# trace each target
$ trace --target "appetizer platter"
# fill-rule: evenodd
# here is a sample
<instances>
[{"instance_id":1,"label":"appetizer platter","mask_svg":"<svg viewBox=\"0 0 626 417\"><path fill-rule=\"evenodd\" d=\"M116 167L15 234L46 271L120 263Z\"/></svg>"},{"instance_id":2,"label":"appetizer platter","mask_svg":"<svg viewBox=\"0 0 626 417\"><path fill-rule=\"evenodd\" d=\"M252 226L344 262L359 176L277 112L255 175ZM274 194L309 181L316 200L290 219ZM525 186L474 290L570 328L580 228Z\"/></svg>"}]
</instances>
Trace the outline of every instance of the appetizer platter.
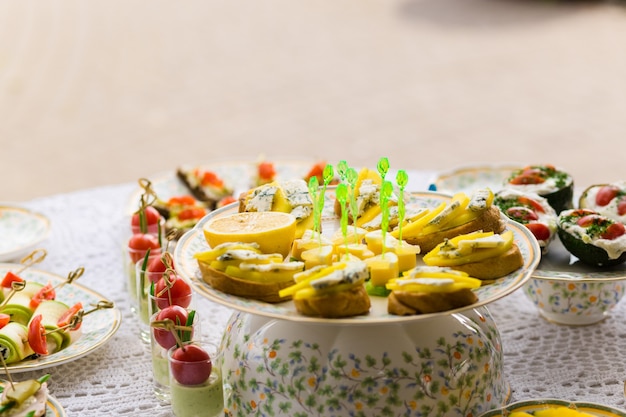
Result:
<instances>
[{"instance_id":1,"label":"appetizer platter","mask_svg":"<svg viewBox=\"0 0 626 417\"><path fill-rule=\"evenodd\" d=\"M58 400L48 392L47 381L49 375L45 375L37 380L26 380L18 382L13 381L0 381L0 396L3 400L0 404L0 415L34 417L66 417L65 410ZM11 387L15 387L21 394L18 401L11 399L13 396L9 394ZM29 395L24 394L29 393Z\"/></svg>"},{"instance_id":2,"label":"appetizer platter","mask_svg":"<svg viewBox=\"0 0 626 417\"><path fill-rule=\"evenodd\" d=\"M121 312L108 300L96 292L78 283L67 284L67 279L45 271L29 268L20 272L18 276L28 283L36 284L42 287L49 287L54 288L56 295L55 300L70 306L75 306L80 303L84 308L85 316L76 335L70 337L68 342L63 344L62 349L46 354L40 354L34 353L20 360L7 364L7 369L12 373L39 370L73 361L86 355L103 346L117 331L121 322ZM4 263L0 265L0 276L5 277L8 273L21 270L23 265ZM103 305L107 306L103 308L97 307ZM0 372L6 372L1 367ZM10 338L10 334L5 337Z\"/></svg>"},{"instance_id":3,"label":"appetizer platter","mask_svg":"<svg viewBox=\"0 0 626 417\"><path fill-rule=\"evenodd\" d=\"M18 259L25 255L47 238L50 232L50 222L48 218L43 215L21 207L5 206L0 206L0 235L2 238L0 241L0 262L5 262Z\"/></svg>"},{"instance_id":4,"label":"appetizer platter","mask_svg":"<svg viewBox=\"0 0 626 417\"><path fill-rule=\"evenodd\" d=\"M197 290L209 299L240 311L267 317L303 322L328 322L327 319L303 316L296 311L292 303L268 303L235 296L216 290L204 282L201 277L197 260L193 255L209 248L203 233L203 225L215 217L224 216L237 211L237 205L233 204L217 210L206 217L180 239L176 247L174 256L178 271L191 280ZM460 311L485 305L509 294L522 286L539 261L539 254L537 242L527 228L513 222L507 222L507 229L512 231L524 259L523 267L508 275L476 289L478 301L470 306L458 309ZM442 314L453 314L455 310L445 312L410 316L400 316L387 314L387 300L383 297L372 297L372 307L369 314L339 319L332 319L332 323L369 324L379 324L419 320ZM447 195L428 192L415 192L410 194L410 202L428 207L435 207L451 198ZM332 195L333 190L329 189L324 215L324 232L331 234L340 226L337 217L333 214L332 207L334 199Z\"/></svg>"},{"instance_id":5,"label":"appetizer platter","mask_svg":"<svg viewBox=\"0 0 626 417\"><path fill-rule=\"evenodd\" d=\"M556 416L575 417L626 417L626 411L600 404L590 402L578 401L569 401L551 398L545 398L541 399L525 400L515 402L501 408L493 410L482 415L479 417L531 417L535 416L540 417L552 417Z\"/></svg>"}]
</instances>

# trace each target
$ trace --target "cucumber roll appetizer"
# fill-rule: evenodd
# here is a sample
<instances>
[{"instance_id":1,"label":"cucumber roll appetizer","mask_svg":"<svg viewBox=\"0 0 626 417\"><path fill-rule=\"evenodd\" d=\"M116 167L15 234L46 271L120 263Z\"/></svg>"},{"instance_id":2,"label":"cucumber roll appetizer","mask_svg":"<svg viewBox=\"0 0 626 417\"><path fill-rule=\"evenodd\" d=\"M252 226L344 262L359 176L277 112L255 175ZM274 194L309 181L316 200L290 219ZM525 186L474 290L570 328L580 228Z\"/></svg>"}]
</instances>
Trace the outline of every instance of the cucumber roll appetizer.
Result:
<instances>
[{"instance_id":1,"label":"cucumber roll appetizer","mask_svg":"<svg viewBox=\"0 0 626 417\"><path fill-rule=\"evenodd\" d=\"M626 223L626 181L619 181L608 184L599 184L593 185L584 190L579 199L579 207L593 210L603 215L619 222Z\"/></svg>"},{"instance_id":2,"label":"cucumber roll appetizer","mask_svg":"<svg viewBox=\"0 0 626 417\"><path fill-rule=\"evenodd\" d=\"M543 253L547 253L549 245L556 237L557 229L557 215L546 199L534 193L527 193L511 189L504 189L499 191L495 194L494 203L507 217L526 226L536 238Z\"/></svg>"},{"instance_id":3,"label":"cucumber roll appetizer","mask_svg":"<svg viewBox=\"0 0 626 417\"><path fill-rule=\"evenodd\" d=\"M586 209L572 209L561 212L558 218L558 235L565 248L582 262L591 265L605 267L617 265L626 261L626 229L623 223L617 222L592 210Z\"/></svg>"},{"instance_id":4,"label":"cucumber roll appetizer","mask_svg":"<svg viewBox=\"0 0 626 417\"><path fill-rule=\"evenodd\" d=\"M44 289L44 285L40 283L32 281L26 281L23 289L15 292L1 309L1 313L8 314L11 318L11 322L16 322L25 325L27 325L32 316L35 307L32 301L37 295L42 293ZM5 288L4 291L5 297L8 297L10 290Z\"/></svg>"},{"instance_id":5,"label":"cucumber roll appetizer","mask_svg":"<svg viewBox=\"0 0 626 417\"><path fill-rule=\"evenodd\" d=\"M6 363L10 364L18 362L34 354L34 352L28 342L28 328L23 324L15 322L10 322L0 329L0 351Z\"/></svg>"},{"instance_id":6,"label":"cucumber roll appetizer","mask_svg":"<svg viewBox=\"0 0 626 417\"><path fill-rule=\"evenodd\" d=\"M565 172L557 169L551 165L529 165L512 173L506 181L505 188L509 188L524 192L529 192L534 193L546 198L557 214L564 210L573 208L573 200L574 182L572 176Z\"/></svg>"}]
</instances>

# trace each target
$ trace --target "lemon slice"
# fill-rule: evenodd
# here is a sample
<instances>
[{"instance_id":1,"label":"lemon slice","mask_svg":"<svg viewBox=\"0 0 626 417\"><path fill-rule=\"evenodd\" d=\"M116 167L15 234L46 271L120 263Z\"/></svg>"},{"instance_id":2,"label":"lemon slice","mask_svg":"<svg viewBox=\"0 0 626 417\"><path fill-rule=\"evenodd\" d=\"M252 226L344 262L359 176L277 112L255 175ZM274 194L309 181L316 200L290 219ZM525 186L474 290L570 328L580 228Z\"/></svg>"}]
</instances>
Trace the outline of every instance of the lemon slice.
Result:
<instances>
[{"instance_id":1,"label":"lemon slice","mask_svg":"<svg viewBox=\"0 0 626 417\"><path fill-rule=\"evenodd\" d=\"M292 215L287 213L267 211L269 212L243 212L214 218L204 225L203 230L206 241L212 247L228 242L257 243L261 252L266 254L279 253L285 258L289 253L295 237L296 227L296 218Z\"/></svg>"}]
</instances>

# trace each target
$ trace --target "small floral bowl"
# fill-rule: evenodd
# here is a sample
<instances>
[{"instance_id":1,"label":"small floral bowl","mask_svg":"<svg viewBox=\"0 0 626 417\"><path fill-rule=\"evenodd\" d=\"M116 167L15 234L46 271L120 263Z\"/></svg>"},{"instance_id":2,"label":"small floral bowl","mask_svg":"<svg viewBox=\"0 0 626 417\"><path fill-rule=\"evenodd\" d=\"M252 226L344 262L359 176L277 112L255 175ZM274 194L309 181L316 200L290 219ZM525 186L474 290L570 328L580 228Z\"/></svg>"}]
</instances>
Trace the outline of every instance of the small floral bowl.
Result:
<instances>
[{"instance_id":1,"label":"small floral bowl","mask_svg":"<svg viewBox=\"0 0 626 417\"><path fill-rule=\"evenodd\" d=\"M626 277L587 278L549 277L534 276L524 285L523 290L526 295L537 307L541 315L547 320L555 323L569 325L590 325L601 321L607 317L612 309L616 306L623 297L626 290Z\"/></svg>"},{"instance_id":2,"label":"small floral bowl","mask_svg":"<svg viewBox=\"0 0 626 417\"><path fill-rule=\"evenodd\" d=\"M580 401L575 402L549 398L544 399L540 399L520 401L512 403L504 407L490 411L479 416L481 417L506 417L515 412L526 413L532 416L536 412L541 410L556 409L564 407L569 410L577 411L586 415L610 417L626 417L626 411L621 410L611 407L599 404Z\"/></svg>"}]
</instances>

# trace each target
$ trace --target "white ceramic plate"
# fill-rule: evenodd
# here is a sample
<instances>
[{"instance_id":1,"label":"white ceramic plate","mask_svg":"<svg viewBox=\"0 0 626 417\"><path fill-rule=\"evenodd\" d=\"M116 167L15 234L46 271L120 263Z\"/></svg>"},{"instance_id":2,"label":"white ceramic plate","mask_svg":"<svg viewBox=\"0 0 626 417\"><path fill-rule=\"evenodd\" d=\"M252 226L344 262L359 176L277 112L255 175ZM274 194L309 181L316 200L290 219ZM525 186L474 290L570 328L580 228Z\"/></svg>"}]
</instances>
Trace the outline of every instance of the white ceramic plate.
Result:
<instances>
[{"instance_id":1,"label":"white ceramic plate","mask_svg":"<svg viewBox=\"0 0 626 417\"><path fill-rule=\"evenodd\" d=\"M29 253L39 244L48 237L50 230L50 222L48 218L41 214L33 212L24 208L9 206L0 206L0 262L5 262L18 260Z\"/></svg>"},{"instance_id":2,"label":"white ceramic plate","mask_svg":"<svg viewBox=\"0 0 626 417\"><path fill-rule=\"evenodd\" d=\"M507 165L500 166L482 166L464 167L440 174L433 180L429 187L430 191L435 191L443 193L454 194L458 192L463 192L470 194L476 189L485 187L489 187L494 192L502 189L505 181L515 169L519 169L519 166Z\"/></svg>"},{"instance_id":3,"label":"white ceramic plate","mask_svg":"<svg viewBox=\"0 0 626 417\"><path fill-rule=\"evenodd\" d=\"M9 372L14 373L18 372L39 370L73 361L90 353L104 345L114 334L119 328L121 321L121 311L115 307L110 309L102 309L85 316L82 323L80 337L66 348L58 352L33 359L29 359L8 365ZM71 306L79 301L83 304L85 310L89 310L100 301L108 301L105 297L77 283L72 283L57 289L57 299ZM47 272L30 268L19 274L24 279L44 283L51 282L53 286L67 279ZM19 268L20 264L0 264L0 277L4 277L9 270L15 271ZM5 372L0 366L0 374Z\"/></svg>"},{"instance_id":4,"label":"white ceramic plate","mask_svg":"<svg viewBox=\"0 0 626 417\"><path fill-rule=\"evenodd\" d=\"M233 195L237 197L240 193L256 186L254 182L257 171L257 161L236 161L214 162L198 166L214 172L223 179L226 185L234 190ZM175 196L189 195L190 191L177 176L175 171L164 173L147 178L152 182L154 191L160 199L165 200ZM267 160L273 163L277 173L276 179L281 180L303 178L310 170L318 160L295 160L291 161L283 160ZM137 210L142 190L138 189L130 198L128 213L132 213ZM185 168L191 168L195 167L188 166Z\"/></svg>"},{"instance_id":5,"label":"white ceramic plate","mask_svg":"<svg viewBox=\"0 0 626 417\"><path fill-rule=\"evenodd\" d=\"M611 407L599 404L581 401L575 402L548 398L514 402L504 407L484 413L479 417L505 417L514 411L532 414L536 411L563 406L595 416L612 417L626 417L626 411L621 410Z\"/></svg>"},{"instance_id":6,"label":"white ceramic plate","mask_svg":"<svg viewBox=\"0 0 626 417\"><path fill-rule=\"evenodd\" d=\"M237 212L237 203L217 210L206 216L190 231L183 235L176 247L174 257L179 273L191 280L198 292L213 301L244 312L275 318L306 322L324 322L330 320L303 316L299 314L291 301L275 304L267 303L234 296L215 290L201 279L197 262L192 255L209 249L202 231L203 224L213 217ZM470 306L441 313L419 315L404 317L387 314L387 299L382 297L371 297L372 305L371 314L343 319L332 319L332 323L361 324L370 324L418 320L440 315L444 315L487 304L507 295L519 288L528 280L539 262L540 250L537 241L527 228L517 223L509 222L507 227L514 232L516 241L524 258L524 264L522 268L488 285L483 286L476 290L479 301ZM435 207L444 201L448 201L450 197L443 194L424 192L410 193L412 203L418 203L425 207ZM330 234L338 228L338 221L335 217L330 218L325 210L324 232ZM333 198L327 198L328 205L332 205Z\"/></svg>"}]
</instances>

